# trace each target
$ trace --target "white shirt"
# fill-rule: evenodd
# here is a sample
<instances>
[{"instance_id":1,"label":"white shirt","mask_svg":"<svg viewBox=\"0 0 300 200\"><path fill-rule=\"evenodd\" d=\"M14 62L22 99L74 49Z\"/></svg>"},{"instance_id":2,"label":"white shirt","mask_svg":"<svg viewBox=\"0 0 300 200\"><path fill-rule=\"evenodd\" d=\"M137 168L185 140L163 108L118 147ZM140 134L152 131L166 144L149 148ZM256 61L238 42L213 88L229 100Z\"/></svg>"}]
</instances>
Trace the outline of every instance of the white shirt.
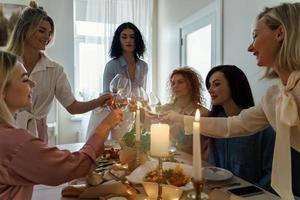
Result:
<instances>
[{"instance_id":1,"label":"white shirt","mask_svg":"<svg viewBox=\"0 0 300 200\"><path fill-rule=\"evenodd\" d=\"M46 117L51 107L54 97L56 97L61 104L65 107L67 107L72 104L75 100L75 98L72 92L70 84L67 79L66 75L63 70L63 67L57 63L51 60L44 54L42 54L41 58L35 66L29 77L29 78L37 83L33 89L32 106L18 112L16 117L17 125L21 128L28 129L33 135L38 136L37 130L36 121L42 119Z\"/></svg>"}]
</instances>

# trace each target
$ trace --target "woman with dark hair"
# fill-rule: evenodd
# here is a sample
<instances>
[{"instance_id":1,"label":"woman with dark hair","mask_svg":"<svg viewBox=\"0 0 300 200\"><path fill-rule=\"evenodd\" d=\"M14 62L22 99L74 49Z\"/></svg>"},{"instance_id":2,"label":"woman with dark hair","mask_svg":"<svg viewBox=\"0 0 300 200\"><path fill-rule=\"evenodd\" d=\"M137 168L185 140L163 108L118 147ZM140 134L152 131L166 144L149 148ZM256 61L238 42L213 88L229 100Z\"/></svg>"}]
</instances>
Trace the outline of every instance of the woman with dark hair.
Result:
<instances>
[{"instance_id":1,"label":"woman with dark hair","mask_svg":"<svg viewBox=\"0 0 300 200\"><path fill-rule=\"evenodd\" d=\"M203 82L201 76L193 69L189 67L179 67L172 71L169 77L168 83L170 90L170 103L163 105L161 109L163 111L167 111L172 110L177 112L181 114L193 116L195 115L196 109L200 110L202 116L207 116L209 111L204 107L203 86ZM192 139L193 139L192 135L186 134L183 129L176 126L172 126L171 131L171 141L176 148L187 153L192 154L193 149L192 147L193 143ZM208 154L208 144L206 138L201 135L202 160L207 160Z\"/></svg>"},{"instance_id":2,"label":"woman with dark hair","mask_svg":"<svg viewBox=\"0 0 300 200\"><path fill-rule=\"evenodd\" d=\"M273 129L270 127L254 135L242 137L226 138L209 138L209 163L215 166L224 168L230 171L234 174L250 182L268 190L270 189L270 182L272 166L273 151L275 138L275 134ZM254 101L252 95L251 89L246 76L239 68L233 65L221 65L211 69L206 78L206 87L211 96L212 102L211 117L224 117L237 115L244 109L254 106Z\"/></svg>"},{"instance_id":3,"label":"woman with dark hair","mask_svg":"<svg viewBox=\"0 0 300 200\"><path fill-rule=\"evenodd\" d=\"M109 92L109 85L111 80L118 74L124 75L126 77L131 80L131 84L132 88L141 87L146 88L147 75L148 69L147 63L146 63L140 59L143 55L145 51L145 45L141 34L137 27L133 23L127 22L120 25L116 30L114 34L112 43L110 51L110 56L112 59L107 63L104 71L103 80L103 89L104 93Z\"/></svg>"},{"instance_id":4,"label":"woman with dark hair","mask_svg":"<svg viewBox=\"0 0 300 200\"><path fill-rule=\"evenodd\" d=\"M248 109L243 110L239 115L226 118L221 118L205 117L201 118L201 133L213 137L234 137L244 135L251 135L271 125L276 131L276 136L273 159L271 184L273 189L279 194L282 199L289 200L300 199L300 181L299 177L300 153L300 68L300 2L293 3L282 3L276 6L266 8L258 14L253 32L253 40L247 49L256 57L257 65L266 69L264 78L275 78L279 80L277 84L270 87L262 99L260 103ZM192 126L193 119L189 116L185 116L169 112L162 120L166 122L179 124L189 130Z\"/></svg>"},{"instance_id":5,"label":"woman with dark hair","mask_svg":"<svg viewBox=\"0 0 300 200\"><path fill-rule=\"evenodd\" d=\"M22 12L14 28L7 46L7 50L17 55L19 60L22 62L28 73L30 78L37 83L36 87L33 90L33 103L30 107L21 109L16 114L17 123L20 128L28 129L33 135L40 138L46 142L48 142L47 126L47 116L55 97L66 109L69 113L74 114L84 113L103 105L109 100L111 99L111 95L101 96L95 99L85 102L81 102L76 100L72 92L70 84L62 66L49 58L45 52L46 48L53 38L54 32L54 23L52 19L45 11L38 7L35 1L31 1L30 6L25 8Z\"/></svg>"}]
</instances>

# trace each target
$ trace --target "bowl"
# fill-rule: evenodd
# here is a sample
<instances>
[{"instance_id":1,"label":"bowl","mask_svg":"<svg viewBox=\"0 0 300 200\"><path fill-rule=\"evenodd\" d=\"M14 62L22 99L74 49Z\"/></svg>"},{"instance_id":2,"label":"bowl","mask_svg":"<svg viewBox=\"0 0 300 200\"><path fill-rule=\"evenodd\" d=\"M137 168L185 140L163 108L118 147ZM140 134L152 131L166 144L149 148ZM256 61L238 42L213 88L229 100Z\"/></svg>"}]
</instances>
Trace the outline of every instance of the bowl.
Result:
<instances>
[{"instance_id":1,"label":"bowl","mask_svg":"<svg viewBox=\"0 0 300 200\"><path fill-rule=\"evenodd\" d=\"M158 190L158 184L156 183L143 181L143 179L147 173L153 170L158 167L158 162L156 161L149 161L135 169L131 174L127 176L127 178L130 182L135 183L142 184L144 188L146 193L149 197L150 198L152 198L156 199L157 198ZM189 182L185 185L180 187L178 187L171 185L167 185L163 184L162 187L162 198L165 199L170 199L175 200L180 198L183 192L189 190L193 189L193 186L191 182ZM174 169L178 164L182 168L184 173L188 176L192 177L192 166L184 164L171 162L163 162L163 169Z\"/></svg>"}]
</instances>

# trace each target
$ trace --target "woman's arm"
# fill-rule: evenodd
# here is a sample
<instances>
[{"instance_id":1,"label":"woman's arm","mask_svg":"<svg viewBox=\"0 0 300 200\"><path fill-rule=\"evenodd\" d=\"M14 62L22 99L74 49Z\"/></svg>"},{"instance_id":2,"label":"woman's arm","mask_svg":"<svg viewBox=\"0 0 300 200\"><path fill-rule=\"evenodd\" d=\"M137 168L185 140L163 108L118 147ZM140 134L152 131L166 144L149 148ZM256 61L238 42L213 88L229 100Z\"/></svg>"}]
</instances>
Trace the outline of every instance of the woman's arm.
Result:
<instances>
[{"instance_id":1,"label":"woman's arm","mask_svg":"<svg viewBox=\"0 0 300 200\"><path fill-rule=\"evenodd\" d=\"M201 134L211 137L216 137L214 138L223 137L231 137L245 135L250 135L264 129L270 125L267 119L263 110L260 105L256 106L248 109L243 110L238 116L234 116L226 118L222 118L218 117L217 118L211 117L201 117L200 121L201 125ZM162 117L162 121L169 123L175 123L184 128L186 132L191 133L193 128L194 116L184 116L177 113L171 111Z\"/></svg>"},{"instance_id":2,"label":"woman's arm","mask_svg":"<svg viewBox=\"0 0 300 200\"><path fill-rule=\"evenodd\" d=\"M65 108L67 109L69 113L74 114L79 114L87 112L94 109L98 107L100 107L104 105L109 102L112 98L113 97L109 94L106 94L101 96L96 99L94 99L90 101L84 102L80 102L76 100L70 105L67 107Z\"/></svg>"}]
</instances>

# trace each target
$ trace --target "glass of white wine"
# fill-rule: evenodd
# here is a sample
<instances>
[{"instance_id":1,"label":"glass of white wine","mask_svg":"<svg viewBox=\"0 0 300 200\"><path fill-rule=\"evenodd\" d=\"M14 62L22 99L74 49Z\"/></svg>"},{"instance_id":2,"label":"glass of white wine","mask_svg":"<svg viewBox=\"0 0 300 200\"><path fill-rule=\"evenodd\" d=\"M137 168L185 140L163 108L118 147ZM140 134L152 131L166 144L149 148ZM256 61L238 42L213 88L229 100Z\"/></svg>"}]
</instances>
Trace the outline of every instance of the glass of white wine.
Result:
<instances>
[{"instance_id":1,"label":"glass of white wine","mask_svg":"<svg viewBox=\"0 0 300 200\"><path fill-rule=\"evenodd\" d=\"M114 108L119 108L123 110L123 112L126 108L128 104L128 99L131 92L131 81L126 77L120 74L118 74L111 80L110 85L110 90L114 98L111 106L112 110Z\"/></svg>"}]
</instances>

